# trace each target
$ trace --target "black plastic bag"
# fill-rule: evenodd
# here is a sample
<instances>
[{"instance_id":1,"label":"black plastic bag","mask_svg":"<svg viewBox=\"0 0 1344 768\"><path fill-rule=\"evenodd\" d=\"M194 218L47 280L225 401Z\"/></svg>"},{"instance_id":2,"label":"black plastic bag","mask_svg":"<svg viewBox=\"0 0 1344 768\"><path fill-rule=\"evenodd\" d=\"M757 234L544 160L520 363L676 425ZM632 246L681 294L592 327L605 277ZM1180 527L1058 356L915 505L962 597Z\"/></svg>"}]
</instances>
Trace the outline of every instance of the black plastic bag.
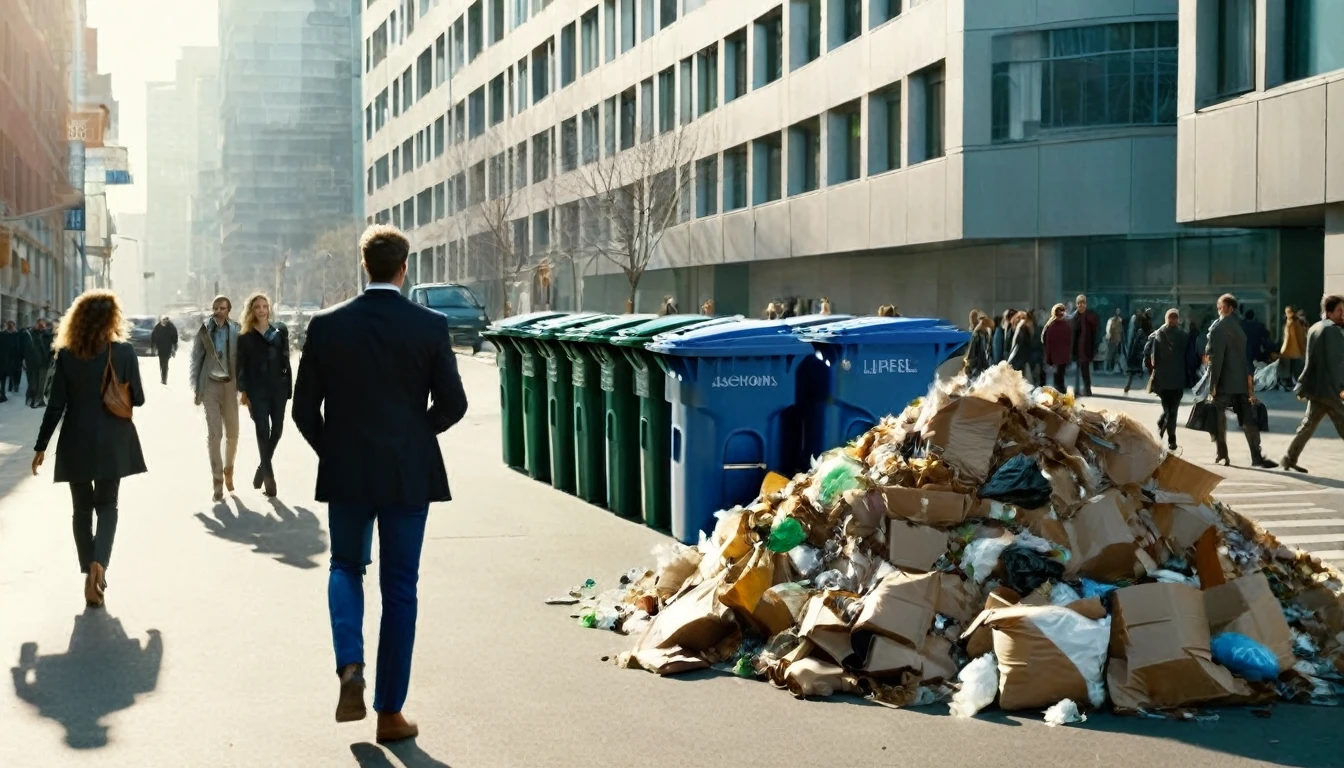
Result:
<instances>
[{"instance_id":1,"label":"black plastic bag","mask_svg":"<svg viewBox=\"0 0 1344 768\"><path fill-rule=\"evenodd\" d=\"M1016 545L1011 545L1004 549L999 559L1000 566L1003 574L1002 583L1024 597L1035 591L1044 584L1061 578L1065 569L1064 564L1027 547Z\"/></svg>"},{"instance_id":2,"label":"black plastic bag","mask_svg":"<svg viewBox=\"0 0 1344 768\"><path fill-rule=\"evenodd\" d=\"M1218 433L1221 406L1209 400L1201 400L1194 403L1189 412L1186 424L1187 428L1207 433L1212 435Z\"/></svg>"},{"instance_id":3,"label":"black plastic bag","mask_svg":"<svg viewBox=\"0 0 1344 768\"><path fill-rule=\"evenodd\" d=\"M1033 458L1024 454L1020 454L1006 461L986 482L979 490L978 495L982 498L987 498L1027 509L1036 509L1046 506L1050 501L1052 489L1050 482Z\"/></svg>"}]
</instances>

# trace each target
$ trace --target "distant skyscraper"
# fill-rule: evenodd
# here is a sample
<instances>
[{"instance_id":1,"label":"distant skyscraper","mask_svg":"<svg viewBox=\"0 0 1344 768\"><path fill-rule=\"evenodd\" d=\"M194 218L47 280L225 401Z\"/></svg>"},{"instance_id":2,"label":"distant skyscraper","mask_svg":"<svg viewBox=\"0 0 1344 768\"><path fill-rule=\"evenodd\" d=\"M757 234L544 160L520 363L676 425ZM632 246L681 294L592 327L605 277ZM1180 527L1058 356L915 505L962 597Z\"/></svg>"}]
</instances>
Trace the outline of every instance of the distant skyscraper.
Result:
<instances>
[{"instance_id":1,"label":"distant skyscraper","mask_svg":"<svg viewBox=\"0 0 1344 768\"><path fill-rule=\"evenodd\" d=\"M220 0L221 204L219 211L222 271L228 289L240 295L251 289L272 287L284 259L303 253L324 232L354 222L354 134L357 55L351 0Z\"/></svg>"}]
</instances>

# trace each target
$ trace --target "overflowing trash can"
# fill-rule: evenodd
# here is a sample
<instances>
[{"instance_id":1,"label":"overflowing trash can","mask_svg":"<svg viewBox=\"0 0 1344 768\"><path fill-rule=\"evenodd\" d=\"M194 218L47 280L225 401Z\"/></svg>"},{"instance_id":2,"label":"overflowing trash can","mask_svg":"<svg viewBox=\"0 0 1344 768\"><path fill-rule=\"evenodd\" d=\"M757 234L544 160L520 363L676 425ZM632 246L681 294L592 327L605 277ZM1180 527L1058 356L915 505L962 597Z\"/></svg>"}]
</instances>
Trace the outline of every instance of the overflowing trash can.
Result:
<instances>
[{"instance_id":1,"label":"overflowing trash can","mask_svg":"<svg viewBox=\"0 0 1344 768\"><path fill-rule=\"evenodd\" d=\"M572 399L572 418L576 471L576 495L592 504L608 505L608 459L605 432L605 412L601 356L604 348L614 335L625 329L647 323L655 316L646 315L620 315L598 322L573 328L559 337L571 365Z\"/></svg>"},{"instance_id":2,"label":"overflowing trash can","mask_svg":"<svg viewBox=\"0 0 1344 768\"><path fill-rule=\"evenodd\" d=\"M671 406L670 470L671 528L674 538L686 543L694 542L701 530L713 530L713 513L754 499L768 470L785 467L795 454L801 436L788 434L787 412L796 404L798 364L816 353L812 345L793 333L783 321L744 320L693 329L684 333L658 339L648 345L668 373L667 396Z\"/></svg>"},{"instance_id":3,"label":"overflowing trash can","mask_svg":"<svg viewBox=\"0 0 1344 768\"><path fill-rule=\"evenodd\" d=\"M621 330L611 341L626 357L632 369L632 389L639 403L638 439L640 456L639 481L643 521L650 527L661 530L670 529L670 469L671 411L666 396L666 374L655 353L648 351L645 346L660 335L666 338L698 328L742 320L740 316L711 318L700 315L670 315L651 320L643 324Z\"/></svg>"},{"instance_id":4,"label":"overflowing trash can","mask_svg":"<svg viewBox=\"0 0 1344 768\"><path fill-rule=\"evenodd\" d=\"M847 443L871 429L884 415L901 413L911 401L926 394L936 378L936 369L968 341L969 333L934 318L859 317L800 329L799 336L813 344L818 354L801 365L799 406L803 423L804 468L811 457Z\"/></svg>"},{"instance_id":5,"label":"overflowing trash can","mask_svg":"<svg viewBox=\"0 0 1344 768\"><path fill-rule=\"evenodd\" d=\"M544 361L544 387L537 381L543 374L534 368L532 400L528 399L528 381L525 356L524 395L525 405L531 405L540 396L538 417L527 420L527 446L530 457L534 452L533 440L535 436L538 459L543 450L549 458L549 481L554 488L569 493L575 492L576 473L573 413L573 389L570 359L559 338L571 330L603 321L612 316L600 313L575 313L533 324L525 329L521 338L528 340ZM533 365L543 365L539 359Z\"/></svg>"},{"instance_id":6,"label":"overflowing trash can","mask_svg":"<svg viewBox=\"0 0 1344 768\"><path fill-rule=\"evenodd\" d=\"M526 460L523 405L522 400L522 368L520 347L513 341L525 328L539 322L556 318L565 314L557 312L538 312L508 318L498 321L481 334L496 348L496 360L500 384L501 436L503 458L506 465L515 469L525 469Z\"/></svg>"}]
</instances>

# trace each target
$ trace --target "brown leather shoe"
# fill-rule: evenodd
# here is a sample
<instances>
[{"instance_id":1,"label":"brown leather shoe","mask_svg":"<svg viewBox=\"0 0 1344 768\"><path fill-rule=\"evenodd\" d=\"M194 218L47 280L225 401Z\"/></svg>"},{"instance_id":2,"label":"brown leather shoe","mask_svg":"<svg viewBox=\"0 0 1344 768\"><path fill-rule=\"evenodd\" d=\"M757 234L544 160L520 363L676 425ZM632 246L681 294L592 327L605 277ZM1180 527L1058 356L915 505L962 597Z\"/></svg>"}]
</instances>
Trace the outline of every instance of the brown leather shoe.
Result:
<instances>
[{"instance_id":1,"label":"brown leather shoe","mask_svg":"<svg viewBox=\"0 0 1344 768\"><path fill-rule=\"evenodd\" d=\"M368 714L364 698L366 685L363 675L363 664L350 664L341 670L340 677L340 691L335 716L336 722L351 722L364 719Z\"/></svg>"},{"instance_id":2,"label":"brown leather shoe","mask_svg":"<svg viewBox=\"0 0 1344 768\"><path fill-rule=\"evenodd\" d=\"M98 587L97 578L91 566L89 573L86 576L84 588L84 594L87 606L92 607L99 607L103 605L104 599L102 594Z\"/></svg>"},{"instance_id":3,"label":"brown leather shoe","mask_svg":"<svg viewBox=\"0 0 1344 768\"><path fill-rule=\"evenodd\" d=\"M277 491L276 482L274 476L268 475L263 478L264 490L264 495L269 498L275 498L277 495Z\"/></svg>"},{"instance_id":4,"label":"brown leather shoe","mask_svg":"<svg viewBox=\"0 0 1344 768\"><path fill-rule=\"evenodd\" d=\"M224 468L224 484L227 490L231 493L234 491L234 472L232 467Z\"/></svg>"},{"instance_id":5,"label":"brown leather shoe","mask_svg":"<svg viewBox=\"0 0 1344 768\"><path fill-rule=\"evenodd\" d=\"M419 733L418 726L413 722L407 719L402 713L379 713L376 734L376 743L385 744L417 737Z\"/></svg>"}]
</instances>

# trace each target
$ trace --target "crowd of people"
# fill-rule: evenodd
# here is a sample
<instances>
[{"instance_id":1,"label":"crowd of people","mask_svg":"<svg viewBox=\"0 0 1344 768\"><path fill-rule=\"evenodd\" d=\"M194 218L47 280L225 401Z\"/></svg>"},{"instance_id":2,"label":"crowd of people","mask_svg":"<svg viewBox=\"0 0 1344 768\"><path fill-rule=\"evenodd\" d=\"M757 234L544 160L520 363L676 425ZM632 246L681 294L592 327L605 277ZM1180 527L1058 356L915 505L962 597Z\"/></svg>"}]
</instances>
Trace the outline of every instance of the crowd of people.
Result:
<instances>
[{"instance_id":1,"label":"crowd of people","mask_svg":"<svg viewBox=\"0 0 1344 768\"><path fill-rule=\"evenodd\" d=\"M45 407L48 376L51 369L55 336L53 325L45 319L38 319L32 327L18 328L14 321L8 321L0 332L0 404L8 401L8 394L17 394L21 380L26 372L25 402L31 408Z\"/></svg>"}]
</instances>

